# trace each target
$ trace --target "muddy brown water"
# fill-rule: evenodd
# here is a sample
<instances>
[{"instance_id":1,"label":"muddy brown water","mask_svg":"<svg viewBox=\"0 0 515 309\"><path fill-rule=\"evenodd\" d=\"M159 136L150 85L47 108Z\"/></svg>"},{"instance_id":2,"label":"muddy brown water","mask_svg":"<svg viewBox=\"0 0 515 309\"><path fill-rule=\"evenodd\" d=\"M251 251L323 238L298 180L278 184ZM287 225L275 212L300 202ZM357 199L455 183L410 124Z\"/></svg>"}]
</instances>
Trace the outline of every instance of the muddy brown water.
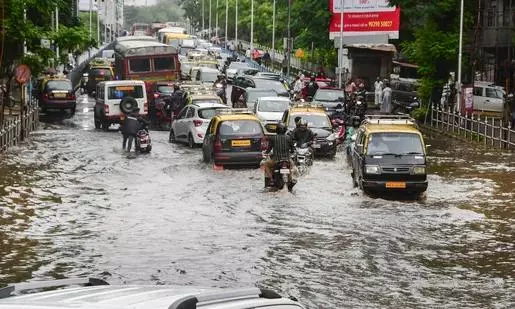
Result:
<instances>
[{"instance_id":1,"label":"muddy brown water","mask_svg":"<svg viewBox=\"0 0 515 309\"><path fill-rule=\"evenodd\" d=\"M90 102L84 99L75 118L59 114L43 116L42 130L35 132L28 143L1 156L3 164L0 168L0 284L23 281L82 276L102 277L114 284L175 284L231 287L254 285L265 286L297 298L309 308L383 308L420 307L513 308L515 291L515 166L513 154L485 150L433 133L427 136L429 147L429 189L423 201L407 201L367 197L352 187L349 169L341 153L335 160L318 160L307 174L300 179L293 194L263 192L261 170L233 170L215 171L201 162L201 150L167 143L167 132L151 132L154 145L152 153L129 159L121 152L121 137L119 133L94 130Z\"/></svg>"}]
</instances>

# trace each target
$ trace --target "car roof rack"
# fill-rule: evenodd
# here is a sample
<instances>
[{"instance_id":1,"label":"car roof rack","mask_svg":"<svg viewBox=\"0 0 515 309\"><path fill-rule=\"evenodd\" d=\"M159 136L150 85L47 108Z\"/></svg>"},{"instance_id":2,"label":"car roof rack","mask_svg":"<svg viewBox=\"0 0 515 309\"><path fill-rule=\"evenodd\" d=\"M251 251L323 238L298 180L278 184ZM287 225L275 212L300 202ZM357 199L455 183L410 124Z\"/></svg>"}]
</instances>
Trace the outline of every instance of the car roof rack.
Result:
<instances>
[{"instance_id":1,"label":"car roof rack","mask_svg":"<svg viewBox=\"0 0 515 309\"><path fill-rule=\"evenodd\" d=\"M251 298L259 297L260 298L273 299L277 299L282 298L279 294L271 290L255 288L230 289L219 291L201 293L196 295L187 296L176 301L169 306L168 309L197 309L197 303L214 302L228 300Z\"/></svg>"},{"instance_id":2,"label":"car roof rack","mask_svg":"<svg viewBox=\"0 0 515 309\"><path fill-rule=\"evenodd\" d=\"M393 115L365 115L365 119L363 120L363 124L376 124L409 125L416 125L416 121L408 114L397 114Z\"/></svg>"},{"instance_id":3,"label":"car roof rack","mask_svg":"<svg viewBox=\"0 0 515 309\"><path fill-rule=\"evenodd\" d=\"M109 285L109 283L102 279L94 278L69 278L71 279L66 279L43 281L35 281L23 283L12 284L0 289L0 299L9 297L14 295L12 293L18 292L46 288L53 288L72 285L96 286L105 285Z\"/></svg>"}]
</instances>

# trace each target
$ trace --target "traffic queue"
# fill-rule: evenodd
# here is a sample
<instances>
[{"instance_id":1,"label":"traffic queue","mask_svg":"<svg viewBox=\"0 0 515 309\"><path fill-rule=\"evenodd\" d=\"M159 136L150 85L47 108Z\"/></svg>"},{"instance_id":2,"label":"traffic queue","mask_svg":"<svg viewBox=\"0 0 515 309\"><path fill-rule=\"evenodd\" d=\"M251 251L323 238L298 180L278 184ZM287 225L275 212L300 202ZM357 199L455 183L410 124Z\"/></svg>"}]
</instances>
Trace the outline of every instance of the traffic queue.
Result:
<instances>
[{"instance_id":1,"label":"traffic queue","mask_svg":"<svg viewBox=\"0 0 515 309\"><path fill-rule=\"evenodd\" d=\"M151 151L151 142L147 127L148 122L156 128L169 131L169 142L185 144L192 148L202 148L202 160L219 170L230 167L265 167L265 186L281 190L285 185L291 192L300 175L304 175L317 157L335 158L339 150L345 152L355 186L370 194L393 191L404 191L418 196L427 189L425 146L422 136L413 120L406 116L392 115L369 115L364 96L359 93L350 95L322 78L298 76L290 85L281 75L260 70L246 58L226 51L206 41L191 37L183 38L161 33L163 44L152 37L138 36L119 38L114 45L113 52L114 61L95 60L90 64L87 81L83 84L86 91L95 97L94 120L95 128L108 130L111 124L121 124L124 141L134 138L137 152ZM139 121L143 126L136 132L126 132L126 122ZM185 53L180 52L183 40L194 40L193 44L188 41Z\"/></svg>"}]
</instances>

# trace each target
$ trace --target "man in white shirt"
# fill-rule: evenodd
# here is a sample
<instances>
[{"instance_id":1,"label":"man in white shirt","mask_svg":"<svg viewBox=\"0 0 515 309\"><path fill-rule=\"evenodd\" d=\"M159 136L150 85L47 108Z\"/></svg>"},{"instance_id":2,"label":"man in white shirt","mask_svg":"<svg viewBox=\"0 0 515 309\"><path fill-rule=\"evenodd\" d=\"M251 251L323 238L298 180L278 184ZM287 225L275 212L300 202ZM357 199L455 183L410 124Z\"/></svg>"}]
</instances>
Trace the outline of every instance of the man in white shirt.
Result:
<instances>
[{"instance_id":1,"label":"man in white shirt","mask_svg":"<svg viewBox=\"0 0 515 309\"><path fill-rule=\"evenodd\" d=\"M383 88L383 83L379 77L378 76L374 84L375 90L375 105L378 106L380 105L381 101L381 96Z\"/></svg>"}]
</instances>

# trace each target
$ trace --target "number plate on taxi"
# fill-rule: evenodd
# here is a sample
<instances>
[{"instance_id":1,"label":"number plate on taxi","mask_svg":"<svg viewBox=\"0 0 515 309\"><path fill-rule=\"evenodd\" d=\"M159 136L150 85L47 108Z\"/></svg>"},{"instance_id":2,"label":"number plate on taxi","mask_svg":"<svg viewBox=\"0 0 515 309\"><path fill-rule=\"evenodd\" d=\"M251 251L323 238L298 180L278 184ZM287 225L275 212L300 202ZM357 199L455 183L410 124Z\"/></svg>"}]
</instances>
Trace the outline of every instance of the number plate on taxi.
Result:
<instances>
[{"instance_id":1,"label":"number plate on taxi","mask_svg":"<svg viewBox=\"0 0 515 309\"><path fill-rule=\"evenodd\" d=\"M249 146L251 145L251 141L249 140L232 140L231 142L231 146L236 147L242 147Z\"/></svg>"},{"instance_id":2,"label":"number plate on taxi","mask_svg":"<svg viewBox=\"0 0 515 309\"><path fill-rule=\"evenodd\" d=\"M406 187L406 183L404 182L386 182L386 188L397 189L405 189Z\"/></svg>"}]
</instances>

